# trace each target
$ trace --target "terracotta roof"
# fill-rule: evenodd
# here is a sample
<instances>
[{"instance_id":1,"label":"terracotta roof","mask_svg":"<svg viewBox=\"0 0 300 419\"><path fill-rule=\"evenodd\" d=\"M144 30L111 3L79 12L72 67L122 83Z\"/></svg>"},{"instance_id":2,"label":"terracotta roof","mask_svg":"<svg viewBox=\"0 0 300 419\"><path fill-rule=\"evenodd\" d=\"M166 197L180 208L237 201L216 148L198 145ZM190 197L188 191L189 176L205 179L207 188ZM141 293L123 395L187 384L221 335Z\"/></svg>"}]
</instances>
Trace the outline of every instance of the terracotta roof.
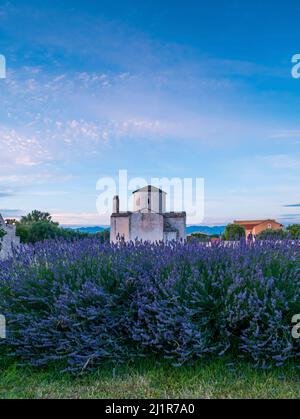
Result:
<instances>
[{"instance_id":1,"label":"terracotta roof","mask_svg":"<svg viewBox=\"0 0 300 419\"><path fill-rule=\"evenodd\" d=\"M254 220L238 221L239 220L234 221L234 224L245 225L251 225L256 226L264 223L269 222L275 223L280 225L282 225L275 220L271 219L266 219L264 220Z\"/></svg>"}]
</instances>

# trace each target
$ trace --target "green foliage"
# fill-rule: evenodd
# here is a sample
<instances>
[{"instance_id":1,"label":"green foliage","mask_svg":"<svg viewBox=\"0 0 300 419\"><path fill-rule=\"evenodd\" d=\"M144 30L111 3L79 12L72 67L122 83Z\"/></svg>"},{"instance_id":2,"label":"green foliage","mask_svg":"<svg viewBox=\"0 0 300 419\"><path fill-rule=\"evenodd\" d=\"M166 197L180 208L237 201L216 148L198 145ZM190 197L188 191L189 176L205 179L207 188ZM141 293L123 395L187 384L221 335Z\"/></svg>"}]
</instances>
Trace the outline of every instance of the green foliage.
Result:
<instances>
[{"instance_id":1,"label":"green foliage","mask_svg":"<svg viewBox=\"0 0 300 419\"><path fill-rule=\"evenodd\" d=\"M86 233L82 232L76 230L59 228L57 233L57 237L62 238L66 240L70 240L73 241L79 239L88 238L92 236L96 237L101 243L109 242L110 238L110 231L108 230L104 230L103 232L99 232L95 234Z\"/></svg>"},{"instance_id":2,"label":"green foliage","mask_svg":"<svg viewBox=\"0 0 300 419\"><path fill-rule=\"evenodd\" d=\"M43 212L37 210L35 210L30 213L30 214L27 215L22 217L20 223L24 225L25 224L31 224L39 222L52 223L50 224L58 225L58 224L53 222L52 219L51 215L49 213Z\"/></svg>"},{"instance_id":3,"label":"green foliage","mask_svg":"<svg viewBox=\"0 0 300 419\"><path fill-rule=\"evenodd\" d=\"M21 219L21 222L16 224L16 233L20 238L21 242L26 244L31 243L35 243L39 241L43 241L47 239L52 239L57 237L58 226L52 222L40 221L34 222L30 222L26 221L25 224Z\"/></svg>"},{"instance_id":4,"label":"green foliage","mask_svg":"<svg viewBox=\"0 0 300 419\"><path fill-rule=\"evenodd\" d=\"M201 233L194 233L188 237L188 241L194 241L205 242L209 241L209 237L210 238L208 235Z\"/></svg>"},{"instance_id":5,"label":"green foliage","mask_svg":"<svg viewBox=\"0 0 300 419\"><path fill-rule=\"evenodd\" d=\"M6 233L0 226L0 241L6 234Z\"/></svg>"},{"instance_id":6,"label":"green foliage","mask_svg":"<svg viewBox=\"0 0 300 419\"><path fill-rule=\"evenodd\" d=\"M42 221L38 221L31 224L29 229L28 232L28 239L30 243L35 243L39 241L43 241L49 239L53 239L57 237L58 235L58 231L59 229L57 225L50 222Z\"/></svg>"},{"instance_id":7,"label":"green foliage","mask_svg":"<svg viewBox=\"0 0 300 419\"><path fill-rule=\"evenodd\" d=\"M224 235L225 240L227 241L231 241L240 240L241 238L245 238L246 234L245 228L243 226L236 224L230 224L228 225L227 226Z\"/></svg>"},{"instance_id":8,"label":"green foliage","mask_svg":"<svg viewBox=\"0 0 300 419\"><path fill-rule=\"evenodd\" d=\"M300 237L300 226L299 224L295 224L287 227L287 230L292 239L299 239Z\"/></svg>"},{"instance_id":9,"label":"green foliage","mask_svg":"<svg viewBox=\"0 0 300 419\"><path fill-rule=\"evenodd\" d=\"M16 233L20 238L21 243L25 244L29 243L29 233L30 227L27 225L20 223L16 223Z\"/></svg>"},{"instance_id":10,"label":"green foliage","mask_svg":"<svg viewBox=\"0 0 300 419\"><path fill-rule=\"evenodd\" d=\"M47 239L53 239L57 237L59 229L58 224L53 222L50 214L46 212L42 212L37 210L33 210L30 214L22 217L20 221L16 226L16 232L19 237L22 243L35 243L39 241L43 241Z\"/></svg>"},{"instance_id":11,"label":"green foliage","mask_svg":"<svg viewBox=\"0 0 300 419\"><path fill-rule=\"evenodd\" d=\"M257 236L258 239L263 240L283 240L287 238L295 239L299 239L300 237L300 226L299 224L295 224L287 227L286 230L271 230L269 229L264 231Z\"/></svg>"},{"instance_id":12,"label":"green foliage","mask_svg":"<svg viewBox=\"0 0 300 419\"><path fill-rule=\"evenodd\" d=\"M110 240L110 230L108 229L109 230L105 230L101 232L96 233L96 237L103 243L111 241Z\"/></svg>"},{"instance_id":13,"label":"green foliage","mask_svg":"<svg viewBox=\"0 0 300 419\"><path fill-rule=\"evenodd\" d=\"M287 238L289 234L288 233L287 231L283 230L275 230L267 229L260 233L257 237L257 239L262 240L283 240Z\"/></svg>"},{"instance_id":14,"label":"green foliage","mask_svg":"<svg viewBox=\"0 0 300 419\"><path fill-rule=\"evenodd\" d=\"M61 228L56 223L43 221L38 221L36 222L32 222L29 224L18 223L16 230L17 234L20 238L21 242L26 244L31 243L33 244L37 242L52 239L61 238L67 240L75 240L81 238L85 238L89 236L86 234L71 230Z\"/></svg>"},{"instance_id":15,"label":"green foliage","mask_svg":"<svg viewBox=\"0 0 300 419\"><path fill-rule=\"evenodd\" d=\"M92 236L88 233L84 233L74 230L61 228L58 223L53 222L50 213L44 213L36 210L21 218L20 222L16 222L16 234L20 237L21 243L27 244L30 243L34 244L34 243L51 239L61 238L65 240L75 240ZM96 236L102 244L103 243L109 241L109 230L107 230L96 234Z\"/></svg>"}]
</instances>

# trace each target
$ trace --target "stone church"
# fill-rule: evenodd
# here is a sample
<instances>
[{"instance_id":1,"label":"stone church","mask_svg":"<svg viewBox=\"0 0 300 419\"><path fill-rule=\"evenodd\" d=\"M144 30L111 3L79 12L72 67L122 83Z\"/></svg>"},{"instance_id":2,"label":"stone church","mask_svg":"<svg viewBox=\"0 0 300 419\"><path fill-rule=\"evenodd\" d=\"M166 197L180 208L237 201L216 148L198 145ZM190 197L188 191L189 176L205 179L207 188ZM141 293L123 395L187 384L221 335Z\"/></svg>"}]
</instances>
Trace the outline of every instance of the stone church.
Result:
<instances>
[{"instance_id":1,"label":"stone church","mask_svg":"<svg viewBox=\"0 0 300 419\"><path fill-rule=\"evenodd\" d=\"M120 212L120 202L118 196L114 197L113 204L113 213L111 217L110 238L113 243L123 240L126 242L138 240L151 242L162 241L166 242L176 240L186 240L186 212L166 212L166 198L167 194L162 190L152 186L147 186L132 193L134 204L133 212Z\"/></svg>"},{"instance_id":2,"label":"stone church","mask_svg":"<svg viewBox=\"0 0 300 419\"><path fill-rule=\"evenodd\" d=\"M0 229L1 229L6 233L4 237L0 240L0 259L4 259L12 255L12 252L14 247L18 247L20 244L20 239L16 234L16 226L14 225L6 224L3 218L0 213Z\"/></svg>"}]
</instances>

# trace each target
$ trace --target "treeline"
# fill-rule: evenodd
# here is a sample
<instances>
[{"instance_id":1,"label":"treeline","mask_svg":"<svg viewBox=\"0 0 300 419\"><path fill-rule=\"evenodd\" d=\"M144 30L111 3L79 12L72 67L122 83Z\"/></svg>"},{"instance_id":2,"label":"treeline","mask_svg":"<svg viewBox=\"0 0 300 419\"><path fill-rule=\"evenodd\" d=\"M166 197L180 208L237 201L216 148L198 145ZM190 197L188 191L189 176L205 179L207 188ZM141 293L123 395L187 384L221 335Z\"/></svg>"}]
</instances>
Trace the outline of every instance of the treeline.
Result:
<instances>
[{"instance_id":1,"label":"treeline","mask_svg":"<svg viewBox=\"0 0 300 419\"><path fill-rule=\"evenodd\" d=\"M255 238L259 240L269 240L274 239L278 240L291 239L300 239L300 224L294 224L289 226L284 229L275 230L267 229L256 236ZM246 237L246 232L244 227L240 225L236 224L229 224L226 228L224 236L224 239L228 241L233 240L239 240Z\"/></svg>"},{"instance_id":2,"label":"treeline","mask_svg":"<svg viewBox=\"0 0 300 419\"><path fill-rule=\"evenodd\" d=\"M228 224L223 235L215 235L209 236L205 234L201 233L195 233L190 236L188 241L195 240L203 242L208 242L215 238L227 241L233 241L240 240L246 237L246 232L244 227L240 225L236 224ZM258 234L255 238L259 240L279 240L290 239L295 240L300 239L300 224L293 224L281 230L272 230L268 229Z\"/></svg>"},{"instance_id":3,"label":"treeline","mask_svg":"<svg viewBox=\"0 0 300 419\"><path fill-rule=\"evenodd\" d=\"M51 215L48 213L35 210L20 219L20 221L12 220L7 220L7 224L16 224L16 234L20 237L21 243L26 244L32 243L32 244L50 239L55 239L59 238L70 241L92 236L88 233L83 233L75 230L63 228L58 223L53 221ZM94 234L102 242L109 241L109 231L105 229L105 231Z\"/></svg>"}]
</instances>

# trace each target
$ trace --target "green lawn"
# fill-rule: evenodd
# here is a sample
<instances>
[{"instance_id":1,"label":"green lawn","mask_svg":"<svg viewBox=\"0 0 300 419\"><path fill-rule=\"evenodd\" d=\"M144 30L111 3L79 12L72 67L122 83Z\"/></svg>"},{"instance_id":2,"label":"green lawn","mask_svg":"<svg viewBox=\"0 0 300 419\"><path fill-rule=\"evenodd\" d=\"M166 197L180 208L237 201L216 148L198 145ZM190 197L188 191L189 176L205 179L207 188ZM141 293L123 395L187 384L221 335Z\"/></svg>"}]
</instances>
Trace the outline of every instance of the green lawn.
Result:
<instances>
[{"instance_id":1,"label":"green lawn","mask_svg":"<svg viewBox=\"0 0 300 419\"><path fill-rule=\"evenodd\" d=\"M291 366L266 372L255 370L247 364L240 364L235 367L223 361L205 363L192 367L173 368L166 366L157 366L151 361L145 361L132 365L124 365L115 369L107 367L99 370L95 373L79 377L74 377L68 374L63 374L53 371L39 371L32 369L22 369L12 365L0 367L0 398L28 398L32 399L45 398L147 398L202 398L206 399L221 398L300 398L300 378L299 369Z\"/></svg>"}]
</instances>

